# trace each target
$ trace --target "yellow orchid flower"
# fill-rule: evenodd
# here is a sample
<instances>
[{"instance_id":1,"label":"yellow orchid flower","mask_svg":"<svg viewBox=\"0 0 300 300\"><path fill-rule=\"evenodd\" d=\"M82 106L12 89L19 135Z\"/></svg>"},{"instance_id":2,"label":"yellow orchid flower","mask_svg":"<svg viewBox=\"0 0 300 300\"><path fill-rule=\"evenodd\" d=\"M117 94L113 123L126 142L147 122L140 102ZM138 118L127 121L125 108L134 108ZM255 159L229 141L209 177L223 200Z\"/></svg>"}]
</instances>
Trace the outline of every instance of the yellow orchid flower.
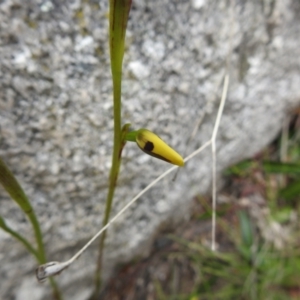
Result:
<instances>
[{"instance_id":1,"label":"yellow orchid flower","mask_svg":"<svg viewBox=\"0 0 300 300\"><path fill-rule=\"evenodd\" d=\"M158 136L152 132L146 129L140 129L137 131L131 132L128 134L126 139L130 141L135 141L141 150L148 154L157 158L178 166L184 166L184 162L182 157L174 150L169 146Z\"/></svg>"}]
</instances>

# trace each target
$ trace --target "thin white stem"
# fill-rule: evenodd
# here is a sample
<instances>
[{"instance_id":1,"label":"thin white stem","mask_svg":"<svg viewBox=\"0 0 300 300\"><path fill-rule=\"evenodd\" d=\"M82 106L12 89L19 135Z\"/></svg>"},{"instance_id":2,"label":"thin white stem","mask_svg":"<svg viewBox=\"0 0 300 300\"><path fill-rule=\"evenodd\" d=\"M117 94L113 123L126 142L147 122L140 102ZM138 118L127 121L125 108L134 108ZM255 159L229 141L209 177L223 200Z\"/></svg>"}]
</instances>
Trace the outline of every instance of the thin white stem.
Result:
<instances>
[{"instance_id":1,"label":"thin white stem","mask_svg":"<svg viewBox=\"0 0 300 300\"><path fill-rule=\"evenodd\" d=\"M216 167L217 163L216 154L216 138L218 131L224 107L226 101L229 83L229 75L231 64L230 65L231 59L233 39L233 29L235 17L235 13L234 9L235 5L235 0L230 0L231 11L230 9L231 16L230 17L231 27L229 39L229 51L227 57L226 64L227 74L225 75L222 96L221 101L218 112L217 117L213 131L212 138L211 137L212 145L211 149L212 151L212 238L211 247L212 251L216 251L216 214L217 192L217 188Z\"/></svg>"},{"instance_id":2,"label":"thin white stem","mask_svg":"<svg viewBox=\"0 0 300 300\"><path fill-rule=\"evenodd\" d=\"M229 77L230 76L226 75L224 81L223 91L221 100L213 132L211 141L212 157L212 240L211 247L212 251L216 251L216 196L217 192L216 181L217 183L216 176L216 138L218 131L223 111L227 96L229 81Z\"/></svg>"},{"instance_id":3,"label":"thin white stem","mask_svg":"<svg viewBox=\"0 0 300 300\"><path fill-rule=\"evenodd\" d=\"M230 75L226 74L224 80L224 82L222 96L216 120L215 125L213 131L212 138L211 138L213 142L216 138L216 137L219 127L221 119L223 113L224 107L226 101L228 89L229 83L229 76Z\"/></svg>"},{"instance_id":4,"label":"thin white stem","mask_svg":"<svg viewBox=\"0 0 300 300\"><path fill-rule=\"evenodd\" d=\"M197 155L201 152L211 144L211 140L208 141L203 145L199 148L193 152L188 156L184 159L184 162L186 162L193 158L193 157Z\"/></svg>"}]
</instances>

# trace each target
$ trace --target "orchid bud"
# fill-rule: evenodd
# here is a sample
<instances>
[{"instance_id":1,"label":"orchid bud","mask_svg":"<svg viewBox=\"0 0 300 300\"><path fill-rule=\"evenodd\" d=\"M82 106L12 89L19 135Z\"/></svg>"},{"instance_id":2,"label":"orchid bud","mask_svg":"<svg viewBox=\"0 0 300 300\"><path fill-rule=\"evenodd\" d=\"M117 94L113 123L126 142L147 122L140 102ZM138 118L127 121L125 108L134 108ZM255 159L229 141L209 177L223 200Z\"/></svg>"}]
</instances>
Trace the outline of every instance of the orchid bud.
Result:
<instances>
[{"instance_id":1,"label":"orchid bud","mask_svg":"<svg viewBox=\"0 0 300 300\"><path fill-rule=\"evenodd\" d=\"M158 136L152 132L146 129L138 129L140 130L128 133L127 140L131 141L135 141L141 150L148 154L157 158L178 166L183 166L184 164L183 158L174 150L169 146Z\"/></svg>"}]
</instances>

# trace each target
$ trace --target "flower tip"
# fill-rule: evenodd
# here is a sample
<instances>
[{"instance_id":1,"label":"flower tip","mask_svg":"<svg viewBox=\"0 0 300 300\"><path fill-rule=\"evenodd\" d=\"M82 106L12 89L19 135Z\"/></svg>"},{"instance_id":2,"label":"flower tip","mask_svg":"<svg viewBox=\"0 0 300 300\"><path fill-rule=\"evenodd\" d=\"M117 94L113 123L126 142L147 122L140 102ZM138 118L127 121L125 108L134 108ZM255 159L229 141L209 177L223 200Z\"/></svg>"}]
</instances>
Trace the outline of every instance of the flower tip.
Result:
<instances>
[{"instance_id":1,"label":"flower tip","mask_svg":"<svg viewBox=\"0 0 300 300\"><path fill-rule=\"evenodd\" d=\"M181 167L183 167L185 164L183 159L181 157L181 159L178 163L177 165Z\"/></svg>"}]
</instances>

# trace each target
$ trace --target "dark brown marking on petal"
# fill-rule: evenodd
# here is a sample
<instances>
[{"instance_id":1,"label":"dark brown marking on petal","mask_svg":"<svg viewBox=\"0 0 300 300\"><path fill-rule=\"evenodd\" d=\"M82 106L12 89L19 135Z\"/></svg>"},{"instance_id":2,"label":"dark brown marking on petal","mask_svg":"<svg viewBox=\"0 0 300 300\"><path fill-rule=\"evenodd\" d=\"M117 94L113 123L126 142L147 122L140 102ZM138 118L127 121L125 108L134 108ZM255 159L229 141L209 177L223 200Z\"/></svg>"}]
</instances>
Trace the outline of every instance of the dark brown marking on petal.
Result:
<instances>
[{"instance_id":1,"label":"dark brown marking on petal","mask_svg":"<svg viewBox=\"0 0 300 300\"><path fill-rule=\"evenodd\" d=\"M152 142L148 141L147 141L145 145L143 150L147 151L152 152L154 148L154 144Z\"/></svg>"}]
</instances>

